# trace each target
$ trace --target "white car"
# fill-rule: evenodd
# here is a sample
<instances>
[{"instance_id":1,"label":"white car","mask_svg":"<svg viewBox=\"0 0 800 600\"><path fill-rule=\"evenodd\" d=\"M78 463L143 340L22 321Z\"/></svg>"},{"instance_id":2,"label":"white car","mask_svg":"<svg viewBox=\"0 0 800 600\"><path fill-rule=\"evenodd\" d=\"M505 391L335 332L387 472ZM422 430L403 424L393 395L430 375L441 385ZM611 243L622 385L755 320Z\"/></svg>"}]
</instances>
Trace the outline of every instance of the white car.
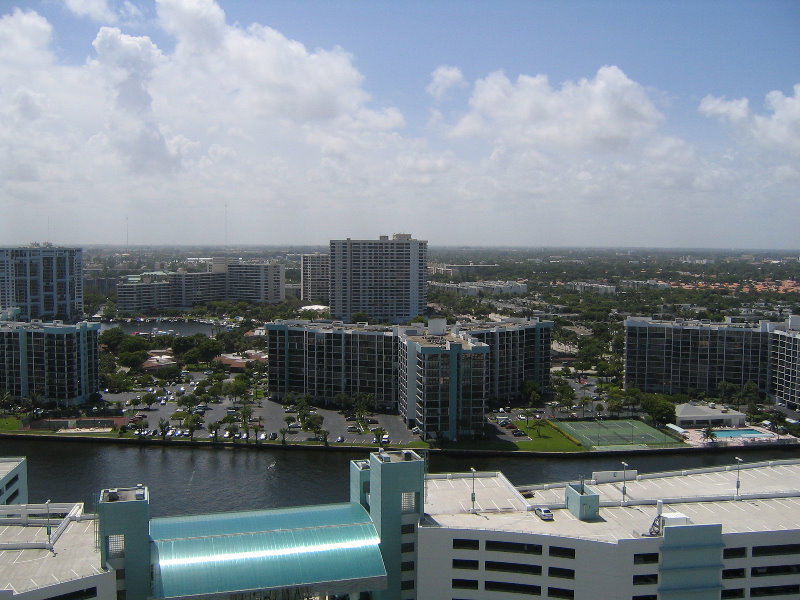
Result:
<instances>
[{"instance_id":1,"label":"white car","mask_svg":"<svg viewBox=\"0 0 800 600\"><path fill-rule=\"evenodd\" d=\"M545 521L554 521L554 516L550 509L541 507L536 507L534 510L535 514L540 518Z\"/></svg>"}]
</instances>

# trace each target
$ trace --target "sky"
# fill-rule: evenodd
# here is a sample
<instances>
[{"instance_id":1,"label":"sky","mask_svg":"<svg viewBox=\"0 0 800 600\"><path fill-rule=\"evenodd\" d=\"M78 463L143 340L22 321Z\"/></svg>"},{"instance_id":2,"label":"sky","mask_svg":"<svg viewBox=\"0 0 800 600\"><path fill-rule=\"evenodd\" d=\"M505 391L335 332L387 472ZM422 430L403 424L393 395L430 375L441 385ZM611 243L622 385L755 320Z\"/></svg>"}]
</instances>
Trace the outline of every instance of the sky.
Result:
<instances>
[{"instance_id":1,"label":"sky","mask_svg":"<svg viewBox=\"0 0 800 600\"><path fill-rule=\"evenodd\" d=\"M800 1L686 1L344 0L3 0L0 4L0 246L45 241L61 245L223 245L326 244L332 238L374 239L404 231L435 246L524 246L685 247L799 249L800 240Z\"/></svg>"}]
</instances>

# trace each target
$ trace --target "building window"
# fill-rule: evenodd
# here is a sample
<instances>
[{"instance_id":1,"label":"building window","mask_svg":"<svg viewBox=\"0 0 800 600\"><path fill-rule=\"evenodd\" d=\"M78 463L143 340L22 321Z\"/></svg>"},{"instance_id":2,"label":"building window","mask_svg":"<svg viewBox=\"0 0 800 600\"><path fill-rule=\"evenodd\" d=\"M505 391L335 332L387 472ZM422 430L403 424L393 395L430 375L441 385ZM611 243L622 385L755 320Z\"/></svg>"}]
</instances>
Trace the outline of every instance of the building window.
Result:
<instances>
[{"instance_id":1,"label":"building window","mask_svg":"<svg viewBox=\"0 0 800 600\"><path fill-rule=\"evenodd\" d=\"M405 572L412 571L414 570L415 566L415 565L414 561L405 561L401 563L401 571Z\"/></svg>"},{"instance_id":2,"label":"building window","mask_svg":"<svg viewBox=\"0 0 800 600\"><path fill-rule=\"evenodd\" d=\"M794 564L792 565L781 565L767 566L751 567L751 577L775 576L800 573L800 564Z\"/></svg>"},{"instance_id":3,"label":"building window","mask_svg":"<svg viewBox=\"0 0 800 600\"><path fill-rule=\"evenodd\" d=\"M453 550L479 550L479 540L464 539L455 538L453 541Z\"/></svg>"},{"instance_id":4,"label":"building window","mask_svg":"<svg viewBox=\"0 0 800 600\"><path fill-rule=\"evenodd\" d=\"M730 579L743 578L746 576L746 572L744 568L733 568L731 569L724 569L722 572L722 579Z\"/></svg>"},{"instance_id":5,"label":"building window","mask_svg":"<svg viewBox=\"0 0 800 600\"><path fill-rule=\"evenodd\" d=\"M117 569L115 572L115 577L117 581L122 580L124 580L126 576L125 571L125 569Z\"/></svg>"},{"instance_id":6,"label":"building window","mask_svg":"<svg viewBox=\"0 0 800 600\"><path fill-rule=\"evenodd\" d=\"M740 588L733 589L723 589L721 592L721 599L730 599L743 598L745 597L745 593L744 589Z\"/></svg>"},{"instance_id":7,"label":"building window","mask_svg":"<svg viewBox=\"0 0 800 600\"><path fill-rule=\"evenodd\" d=\"M556 567L548 567L548 576L553 577L569 579L575 579L575 572L573 569L569 569Z\"/></svg>"},{"instance_id":8,"label":"building window","mask_svg":"<svg viewBox=\"0 0 800 600\"><path fill-rule=\"evenodd\" d=\"M548 598L570 599L574 599L574 590L552 587L548 587Z\"/></svg>"},{"instance_id":9,"label":"building window","mask_svg":"<svg viewBox=\"0 0 800 600\"><path fill-rule=\"evenodd\" d=\"M657 600L657 595L655 594L646 594L644 595L638 595L632 596L632 600Z\"/></svg>"},{"instance_id":10,"label":"building window","mask_svg":"<svg viewBox=\"0 0 800 600\"><path fill-rule=\"evenodd\" d=\"M124 534L114 534L108 536L108 559L117 558L124 558L125 554L125 538Z\"/></svg>"},{"instance_id":11,"label":"building window","mask_svg":"<svg viewBox=\"0 0 800 600\"><path fill-rule=\"evenodd\" d=\"M407 553L414 552L414 544L413 542L410 542L406 543L402 543L401 546L401 553Z\"/></svg>"},{"instance_id":12,"label":"building window","mask_svg":"<svg viewBox=\"0 0 800 600\"><path fill-rule=\"evenodd\" d=\"M51 597L47 600L86 600L97 597L97 587L91 587Z\"/></svg>"},{"instance_id":13,"label":"building window","mask_svg":"<svg viewBox=\"0 0 800 600\"><path fill-rule=\"evenodd\" d=\"M745 558L747 555L747 551L746 547L734 547L732 548L725 548L723 552L723 559Z\"/></svg>"},{"instance_id":14,"label":"building window","mask_svg":"<svg viewBox=\"0 0 800 600\"><path fill-rule=\"evenodd\" d=\"M656 551L656 553L646 553L634 554L634 564L657 564L659 560L659 555Z\"/></svg>"},{"instance_id":15,"label":"building window","mask_svg":"<svg viewBox=\"0 0 800 600\"><path fill-rule=\"evenodd\" d=\"M542 546L537 544L531 544L500 541L486 541L486 551L505 552L540 555L542 554Z\"/></svg>"},{"instance_id":16,"label":"building window","mask_svg":"<svg viewBox=\"0 0 800 600\"><path fill-rule=\"evenodd\" d=\"M462 569L477 570L479 567L479 560L456 559L452 559L452 569Z\"/></svg>"},{"instance_id":17,"label":"building window","mask_svg":"<svg viewBox=\"0 0 800 600\"><path fill-rule=\"evenodd\" d=\"M541 596L541 586L535 585L514 583L493 581L485 581L485 591L495 591L511 593Z\"/></svg>"},{"instance_id":18,"label":"building window","mask_svg":"<svg viewBox=\"0 0 800 600\"><path fill-rule=\"evenodd\" d=\"M452 579L451 583L452 589L478 589L478 580L460 579Z\"/></svg>"},{"instance_id":19,"label":"building window","mask_svg":"<svg viewBox=\"0 0 800 600\"><path fill-rule=\"evenodd\" d=\"M800 554L800 544L783 544L781 545L757 546L752 547L752 557L772 556L795 554Z\"/></svg>"},{"instance_id":20,"label":"building window","mask_svg":"<svg viewBox=\"0 0 800 600\"><path fill-rule=\"evenodd\" d=\"M633 585L650 585L658 583L658 574L645 574L643 575L634 575L632 579Z\"/></svg>"},{"instance_id":21,"label":"building window","mask_svg":"<svg viewBox=\"0 0 800 600\"><path fill-rule=\"evenodd\" d=\"M556 546L551 546L549 549L549 555L555 557L562 558L575 559L575 549L571 548L562 547Z\"/></svg>"},{"instance_id":22,"label":"building window","mask_svg":"<svg viewBox=\"0 0 800 600\"><path fill-rule=\"evenodd\" d=\"M410 590L414 589L415 585L415 583L413 579L411 580L405 580L401 581L400 589L403 590Z\"/></svg>"},{"instance_id":23,"label":"building window","mask_svg":"<svg viewBox=\"0 0 800 600\"><path fill-rule=\"evenodd\" d=\"M405 524L401 526L401 534L412 534L414 533L416 528L414 524Z\"/></svg>"},{"instance_id":24,"label":"building window","mask_svg":"<svg viewBox=\"0 0 800 600\"><path fill-rule=\"evenodd\" d=\"M4 490L8 490L14 484L19 480L19 475L15 474L7 483Z\"/></svg>"},{"instance_id":25,"label":"building window","mask_svg":"<svg viewBox=\"0 0 800 600\"><path fill-rule=\"evenodd\" d=\"M401 509L403 513L408 513L415 512L417 503L416 498L417 494L414 492L403 492L401 502Z\"/></svg>"},{"instance_id":26,"label":"building window","mask_svg":"<svg viewBox=\"0 0 800 600\"><path fill-rule=\"evenodd\" d=\"M533 575L541 575L542 571L542 567L538 565L532 565L526 564L491 561L485 561L485 571L491 571L504 572Z\"/></svg>"},{"instance_id":27,"label":"building window","mask_svg":"<svg viewBox=\"0 0 800 600\"><path fill-rule=\"evenodd\" d=\"M784 596L795 596L800 593L800 584L788 584L786 585L782 585L751 588L750 593L750 597Z\"/></svg>"}]
</instances>

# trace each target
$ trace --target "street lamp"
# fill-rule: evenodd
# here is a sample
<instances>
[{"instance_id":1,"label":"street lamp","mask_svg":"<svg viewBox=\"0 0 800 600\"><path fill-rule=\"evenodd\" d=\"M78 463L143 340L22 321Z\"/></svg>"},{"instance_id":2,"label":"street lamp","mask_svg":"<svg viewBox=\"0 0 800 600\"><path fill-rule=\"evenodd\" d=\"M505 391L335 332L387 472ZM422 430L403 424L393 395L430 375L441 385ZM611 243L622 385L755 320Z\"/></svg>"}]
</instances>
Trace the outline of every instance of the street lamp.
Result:
<instances>
[{"instance_id":1,"label":"street lamp","mask_svg":"<svg viewBox=\"0 0 800 600\"><path fill-rule=\"evenodd\" d=\"M621 463L623 467L623 476L622 497L622 501L624 504L626 497L626 470L628 466L627 462L622 461Z\"/></svg>"},{"instance_id":2,"label":"street lamp","mask_svg":"<svg viewBox=\"0 0 800 600\"><path fill-rule=\"evenodd\" d=\"M475 491L475 476L476 472L475 468L471 467L472 479L472 492L471 496L472 508L472 512L475 512L475 498L476 500Z\"/></svg>"},{"instance_id":3,"label":"street lamp","mask_svg":"<svg viewBox=\"0 0 800 600\"><path fill-rule=\"evenodd\" d=\"M737 470L736 493L736 497L738 498L740 494L740 466L743 460L743 459L739 457L734 457L737 462Z\"/></svg>"}]
</instances>

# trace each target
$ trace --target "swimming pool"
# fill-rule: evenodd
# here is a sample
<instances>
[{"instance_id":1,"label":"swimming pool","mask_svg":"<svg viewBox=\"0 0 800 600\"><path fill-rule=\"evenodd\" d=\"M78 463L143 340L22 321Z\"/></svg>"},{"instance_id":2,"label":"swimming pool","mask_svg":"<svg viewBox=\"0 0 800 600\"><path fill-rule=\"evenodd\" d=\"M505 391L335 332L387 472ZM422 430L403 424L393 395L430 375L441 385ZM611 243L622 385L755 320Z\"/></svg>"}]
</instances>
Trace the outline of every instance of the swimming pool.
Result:
<instances>
[{"instance_id":1,"label":"swimming pool","mask_svg":"<svg viewBox=\"0 0 800 600\"><path fill-rule=\"evenodd\" d=\"M776 434L763 432L753 429L737 429L735 430L713 430L717 438L752 437L771 437Z\"/></svg>"}]
</instances>

